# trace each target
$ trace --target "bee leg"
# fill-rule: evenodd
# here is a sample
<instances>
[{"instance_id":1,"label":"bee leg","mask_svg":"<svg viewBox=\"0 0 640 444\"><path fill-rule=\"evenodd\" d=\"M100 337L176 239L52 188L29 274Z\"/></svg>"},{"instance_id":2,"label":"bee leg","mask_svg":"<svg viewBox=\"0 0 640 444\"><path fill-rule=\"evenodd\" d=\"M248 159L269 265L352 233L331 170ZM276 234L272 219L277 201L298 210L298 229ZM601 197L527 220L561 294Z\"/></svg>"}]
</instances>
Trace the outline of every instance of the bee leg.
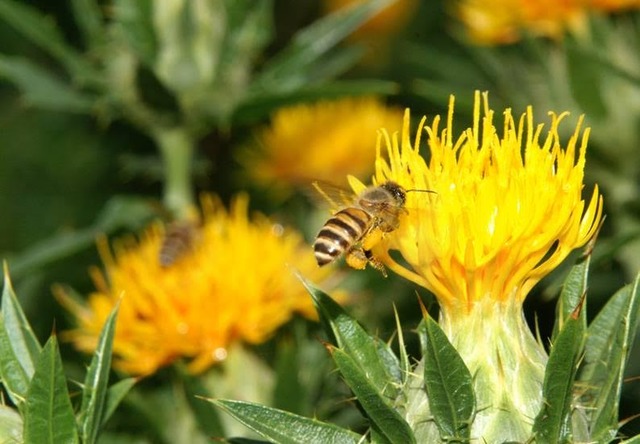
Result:
<instances>
[{"instance_id":1,"label":"bee leg","mask_svg":"<svg viewBox=\"0 0 640 444\"><path fill-rule=\"evenodd\" d=\"M371 265L374 268L382 273L383 277L387 278L388 276L386 270L386 269L383 263L373 256L371 250L362 250L367 260Z\"/></svg>"},{"instance_id":2,"label":"bee leg","mask_svg":"<svg viewBox=\"0 0 640 444\"><path fill-rule=\"evenodd\" d=\"M369 261L364 250L360 247L353 247L345 252L345 260L347 264L351 267L355 269L361 270L366 268L366 266Z\"/></svg>"}]
</instances>

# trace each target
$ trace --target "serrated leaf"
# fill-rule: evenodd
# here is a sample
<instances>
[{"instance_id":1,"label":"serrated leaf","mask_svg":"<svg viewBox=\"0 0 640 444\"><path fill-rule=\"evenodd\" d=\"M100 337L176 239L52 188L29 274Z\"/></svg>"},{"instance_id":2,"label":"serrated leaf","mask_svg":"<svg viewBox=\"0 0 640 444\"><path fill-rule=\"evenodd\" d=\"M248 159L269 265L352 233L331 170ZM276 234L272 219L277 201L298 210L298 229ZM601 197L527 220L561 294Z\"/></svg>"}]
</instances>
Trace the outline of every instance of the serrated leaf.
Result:
<instances>
[{"instance_id":1,"label":"serrated leaf","mask_svg":"<svg viewBox=\"0 0 640 444\"><path fill-rule=\"evenodd\" d=\"M2 296L2 306L0 318L0 375L9 395L16 405L21 406L28 389L29 382L33 375L36 361L40 355L41 347L22 309L14 292L6 263L4 263L4 284Z\"/></svg>"},{"instance_id":2,"label":"serrated leaf","mask_svg":"<svg viewBox=\"0 0 640 444\"><path fill-rule=\"evenodd\" d=\"M388 355L389 351L379 345L379 340L370 336L359 323L348 315L330 296L303 280L303 283L311 295L322 322L328 335L335 337L337 345L350 356L379 392L393 398L397 392L397 388L402 381L398 378L397 361L389 360Z\"/></svg>"},{"instance_id":3,"label":"serrated leaf","mask_svg":"<svg viewBox=\"0 0 640 444\"><path fill-rule=\"evenodd\" d=\"M32 42L47 52L61 63L67 70L71 74L78 79L91 75L90 67L76 51L66 43L59 29L51 18L46 16L36 9L24 3L11 0L0 0L0 17Z\"/></svg>"},{"instance_id":4,"label":"serrated leaf","mask_svg":"<svg viewBox=\"0 0 640 444\"><path fill-rule=\"evenodd\" d=\"M15 349L13 347L7 331L3 316L0 313L0 379L9 396L13 402L18 408L22 408L30 380L30 375L28 375L20 364L20 360Z\"/></svg>"},{"instance_id":5,"label":"serrated leaf","mask_svg":"<svg viewBox=\"0 0 640 444\"><path fill-rule=\"evenodd\" d=\"M585 304L580 312L580 321L586 329L586 302L583 297L586 293L587 289L587 283L590 261L590 256L579 260L577 264L572 267L565 280L557 304L555 322L552 335L552 342L554 341L563 324L581 303Z\"/></svg>"},{"instance_id":6,"label":"serrated leaf","mask_svg":"<svg viewBox=\"0 0 640 444\"><path fill-rule=\"evenodd\" d=\"M271 91L275 92L292 91L309 82L309 75L313 75L313 67L319 60L325 54L364 22L392 2L392 0L373 0L359 3L354 6L341 9L316 21L293 36L289 45L269 61L253 83L251 88L258 91Z\"/></svg>"},{"instance_id":7,"label":"serrated leaf","mask_svg":"<svg viewBox=\"0 0 640 444\"><path fill-rule=\"evenodd\" d=\"M344 380L356 397L359 403L366 413L373 429L384 436L390 443L406 444L415 443L415 438L411 429L404 419L395 408L391 406L381 390L372 383L366 372L351 356L341 349L333 348L331 354Z\"/></svg>"},{"instance_id":8,"label":"serrated leaf","mask_svg":"<svg viewBox=\"0 0 640 444\"><path fill-rule=\"evenodd\" d=\"M640 274L634 282L618 291L605 305L587 329L584 358L578 375L579 387L583 392L581 399L589 408L584 411L588 415L593 439L604 442L613 439L617 434L619 400L623 381L625 364L640 322Z\"/></svg>"},{"instance_id":9,"label":"serrated leaf","mask_svg":"<svg viewBox=\"0 0 640 444\"><path fill-rule=\"evenodd\" d=\"M375 343L379 357L386 372L390 377L389 381L396 385L402 386L407 373L402 371L399 358L395 354L389 344L375 338Z\"/></svg>"},{"instance_id":10,"label":"serrated leaf","mask_svg":"<svg viewBox=\"0 0 640 444\"><path fill-rule=\"evenodd\" d=\"M34 374L28 389L24 409L24 438L27 443L49 444L72 443L79 442L75 419L68 392L66 379L63 368L56 337L52 336L45 345L36 363Z\"/></svg>"},{"instance_id":11,"label":"serrated leaf","mask_svg":"<svg viewBox=\"0 0 640 444\"><path fill-rule=\"evenodd\" d=\"M138 380L137 378L128 378L119 381L108 388L106 397L106 401L102 420L102 424L106 423L115 411L118 406Z\"/></svg>"},{"instance_id":12,"label":"serrated leaf","mask_svg":"<svg viewBox=\"0 0 640 444\"><path fill-rule=\"evenodd\" d=\"M449 439L467 443L470 439L470 425L475 413L475 398L471 374L460 356L437 323L430 316L424 320L424 336L422 340L425 344L423 350L424 358L424 381L429 403L430 410L443 439Z\"/></svg>"},{"instance_id":13,"label":"serrated leaf","mask_svg":"<svg viewBox=\"0 0 640 444\"><path fill-rule=\"evenodd\" d=\"M80 413L80 431L83 444L89 444L95 443L103 423L103 418L106 402L109 373L111 368L112 352L115 329L119 307L119 301L109 315L103 327L99 337L98 343L85 378L82 394L82 399Z\"/></svg>"},{"instance_id":14,"label":"serrated leaf","mask_svg":"<svg viewBox=\"0 0 640 444\"><path fill-rule=\"evenodd\" d=\"M6 444L20 443L24 442L22 435L23 423L22 419L19 413L11 407L4 405L0 405L0 443Z\"/></svg>"},{"instance_id":15,"label":"serrated leaf","mask_svg":"<svg viewBox=\"0 0 640 444\"><path fill-rule=\"evenodd\" d=\"M338 426L293 414L285 411L249 402L226 400L216 400L207 400L217 406L265 438L281 444L322 444L326 443L339 444L354 444L361 443L363 438L359 435Z\"/></svg>"},{"instance_id":16,"label":"serrated leaf","mask_svg":"<svg viewBox=\"0 0 640 444\"><path fill-rule=\"evenodd\" d=\"M584 340L584 328L580 319L576 316L571 316L566 320L562 329L553 343L548 362L546 366L543 387L543 406L534 421L533 430L537 442L567 443L572 442L571 424L573 387L578 361L580 357Z\"/></svg>"},{"instance_id":17,"label":"serrated leaf","mask_svg":"<svg viewBox=\"0 0 640 444\"><path fill-rule=\"evenodd\" d=\"M40 67L29 60L21 57L0 55L0 76L14 84L22 93L25 101L28 105L44 109L76 113L90 113L95 103L94 98L83 94L79 92L67 83L54 76L51 71Z\"/></svg>"}]
</instances>

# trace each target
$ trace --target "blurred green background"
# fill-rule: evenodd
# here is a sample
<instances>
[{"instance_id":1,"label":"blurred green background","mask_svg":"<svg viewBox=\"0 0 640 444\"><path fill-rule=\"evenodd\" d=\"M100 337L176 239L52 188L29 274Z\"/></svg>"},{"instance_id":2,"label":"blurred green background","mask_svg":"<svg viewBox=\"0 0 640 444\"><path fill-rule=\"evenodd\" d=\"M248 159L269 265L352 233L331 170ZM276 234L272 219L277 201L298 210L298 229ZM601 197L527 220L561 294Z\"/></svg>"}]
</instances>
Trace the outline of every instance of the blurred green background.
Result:
<instances>
[{"instance_id":1,"label":"blurred green background","mask_svg":"<svg viewBox=\"0 0 640 444\"><path fill-rule=\"evenodd\" d=\"M268 1L209 2L214 19L216 7L228 7L226 28L218 22L221 32L233 32L233 26L244 23L248 37L222 57L229 80L212 88L208 107L194 99L191 90L167 83L143 58L161 38L146 40L144 13L158 2L147 0L135 4L125 1L20 1L42 13L43 23L56 24L62 41L95 69L86 79L72 71L75 61L38 40L36 21L25 31L22 19L13 16L6 0L0 0L0 203L0 253L8 262L16 290L38 336L44 340L52 330L66 329L69 320L51 296L51 284L67 283L84 295L93 289L86 270L99 262L94 241L99 232L110 235L140 231L152 218L165 218L172 205L163 200L163 163L157 147L156 126L184 125L196 148L191 177L195 191L213 191L226 201L238 191L249 190L253 208L297 226L311 243L320 223L307 216L308 203L302 192L286 200L274 199L268 190L249 182L234 153L253 140L256 128L269 123L269 116L283 105L356 94L379 94L398 107L411 107L413 118L444 112L450 94L456 94L456 125L460 131L470 119L473 90L489 91L493 110L513 107L515 116L532 104L539 122L546 122L547 111L571 111L564 128L569 132L580 113L592 129L587 157L585 197L597 182L604 196L606 218L596 246L590 278L589 314L592 318L610 295L631 280L640 269L640 14L634 9L609 13L590 11L584 27L557 40L523 32L521 40L508 44L478 45L469 40L454 13L455 3L446 1L417 2L416 9L396 33L348 39L337 34L324 52L285 66L293 40L325 13L320 2ZM308 406L294 406L298 394L284 394L291 408L308 409L350 424L355 420L333 403L349 396L338 388L323 392L331 367L314 337L314 327L298 319L257 351L266 367L286 366L291 337L299 348L298 355L311 354L326 372L308 375ZM350 277L349 287L367 296L367 302L351 308L369 329L390 338L396 326L390 303L396 304L405 326L416 325L420 318L415 292L426 298L425 291L394 277L385 280L372 270ZM129 43L142 62L127 66L140 95L137 109L99 76L110 68L99 52L115 41ZM527 319L547 338L554 316L554 299L566 267L562 267L536 287L525 303ZM630 378L624 389L620 418L627 418L640 413L640 383ZM104 21L99 30L109 29L110 35L91 34L90 20L83 24L77 19L79 7L97 3ZM137 422L123 413L112 420L115 432L133 434ZM71 373L80 371L83 358L66 346L62 354ZM169 377L163 372L141 383L140 391L162 386ZM629 378L640 375L640 352L632 352L628 368ZM632 419L622 431L632 436L640 432L640 422ZM123 410L140 408L145 401L134 395ZM155 442L151 433L137 442ZM251 10L255 26L245 23ZM25 61L39 70L25 69ZM407 331L409 344L416 343ZM366 49L377 48L372 56Z\"/></svg>"}]
</instances>

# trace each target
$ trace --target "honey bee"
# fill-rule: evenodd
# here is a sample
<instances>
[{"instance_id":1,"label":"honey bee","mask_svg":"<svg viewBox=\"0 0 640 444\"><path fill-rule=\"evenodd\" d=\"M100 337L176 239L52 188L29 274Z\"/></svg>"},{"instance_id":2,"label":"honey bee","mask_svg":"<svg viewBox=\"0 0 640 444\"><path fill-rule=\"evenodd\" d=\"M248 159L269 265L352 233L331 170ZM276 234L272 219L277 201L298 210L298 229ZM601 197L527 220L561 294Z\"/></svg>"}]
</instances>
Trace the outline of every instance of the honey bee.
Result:
<instances>
[{"instance_id":1,"label":"honey bee","mask_svg":"<svg viewBox=\"0 0 640 444\"><path fill-rule=\"evenodd\" d=\"M171 266L181 257L193 248L199 234L199 226L193 221L189 220L173 221L167 226L162 243L160 247L158 258L161 267L166 268Z\"/></svg>"},{"instance_id":2,"label":"honey bee","mask_svg":"<svg viewBox=\"0 0 640 444\"><path fill-rule=\"evenodd\" d=\"M316 237L313 248L316 260L319 266L323 266L333 262L343 254L348 265L357 269L364 269L368 263L387 277L383 263L373 256L370 248L385 234L398 229L401 214L407 211L405 207L407 191L417 191L434 192L427 190L406 190L395 182L389 181L377 186L372 186L367 188L354 199L353 203L336 212L324 225Z\"/></svg>"}]
</instances>

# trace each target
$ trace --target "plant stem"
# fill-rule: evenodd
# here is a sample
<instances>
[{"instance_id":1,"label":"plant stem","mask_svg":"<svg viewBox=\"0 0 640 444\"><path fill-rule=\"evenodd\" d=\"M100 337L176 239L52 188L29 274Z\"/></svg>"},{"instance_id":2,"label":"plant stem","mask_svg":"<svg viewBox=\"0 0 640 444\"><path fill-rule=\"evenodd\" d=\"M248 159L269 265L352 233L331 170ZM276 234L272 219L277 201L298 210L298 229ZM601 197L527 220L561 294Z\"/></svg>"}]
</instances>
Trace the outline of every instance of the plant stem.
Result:
<instances>
[{"instance_id":1,"label":"plant stem","mask_svg":"<svg viewBox=\"0 0 640 444\"><path fill-rule=\"evenodd\" d=\"M162 157L164 169L164 181L163 202L166 207L176 219L184 219L188 217L194 206L194 201L192 181L192 165L195 148L195 141L191 134L183 127L155 129L152 135L158 146Z\"/></svg>"}]
</instances>

